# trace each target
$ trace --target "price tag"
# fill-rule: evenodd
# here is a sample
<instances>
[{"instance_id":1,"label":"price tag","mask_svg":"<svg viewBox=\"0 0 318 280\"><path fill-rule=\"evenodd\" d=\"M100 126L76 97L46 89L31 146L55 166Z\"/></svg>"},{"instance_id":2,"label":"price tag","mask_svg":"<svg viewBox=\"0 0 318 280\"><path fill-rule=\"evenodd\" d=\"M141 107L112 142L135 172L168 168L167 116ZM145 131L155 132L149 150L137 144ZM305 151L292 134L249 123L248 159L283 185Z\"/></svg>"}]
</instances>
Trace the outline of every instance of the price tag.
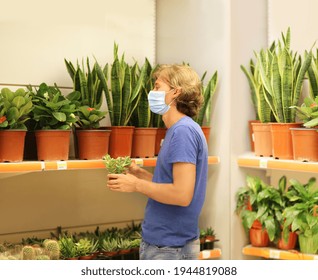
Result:
<instances>
[{"instance_id":1,"label":"price tag","mask_svg":"<svg viewBox=\"0 0 318 280\"><path fill-rule=\"evenodd\" d=\"M210 258L210 251L206 250L202 250L204 251L201 251L202 257L203 259L207 259Z\"/></svg>"},{"instance_id":2,"label":"price tag","mask_svg":"<svg viewBox=\"0 0 318 280\"><path fill-rule=\"evenodd\" d=\"M66 170L67 168L67 162L65 161L57 161L57 170Z\"/></svg>"},{"instance_id":3,"label":"price tag","mask_svg":"<svg viewBox=\"0 0 318 280\"><path fill-rule=\"evenodd\" d=\"M278 250L269 250L269 257L272 259L280 259L280 251Z\"/></svg>"},{"instance_id":4,"label":"price tag","mask_svg":"<svg viewBox=\"0 0 318 280\"><path fill-rule=\"evenodd\" d=\"M268 160L266 159L260 159L259 163L259 167L262 168L267 168L268 164Z\"/></svg>"},{"instance_id":5,"label":"price tag","mask_svg":"<svg viewBox=\"0 0 318 280\"><path fill-rule=\"evenodd\" d=\"M143 165L143 159L136 158L135 160L134 158L135 163L139 166L142 167Z\"/></svg>"},{"instance_id":6,"label":"price tag","mask_svg":"<svg viewBox=\"0 0 318 280\"><path fill-rule=\"evenodd\" d=\"M41 161L41 170L44 171L45 169L45 162Z\"/></svg>"}]
</instances>

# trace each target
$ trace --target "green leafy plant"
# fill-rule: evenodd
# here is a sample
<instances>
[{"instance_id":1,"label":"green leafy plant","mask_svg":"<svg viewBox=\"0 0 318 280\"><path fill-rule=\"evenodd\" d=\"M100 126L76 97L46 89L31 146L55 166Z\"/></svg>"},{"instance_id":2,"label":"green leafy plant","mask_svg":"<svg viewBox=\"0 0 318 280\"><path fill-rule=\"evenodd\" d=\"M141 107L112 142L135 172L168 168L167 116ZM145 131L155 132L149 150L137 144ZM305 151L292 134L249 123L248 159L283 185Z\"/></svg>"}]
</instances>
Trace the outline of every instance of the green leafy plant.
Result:
<instances>
[{"instance_id":1,"label":"green leafy plant","mask_svg":"<svg viewBox=\"0 0 318 280\"><path fill-rule=\"evenodd\" d=\"M257 220L261 223L262 227L267 230L270 240L273 241L279 238L281 234L281 228L280 223L282 212L283 200L277 188L267 184L257 177L246 176L246 186L239 188L236 194L236 213L240 216L244 228L247 232L252 227L253 223Z\"/></svg>"},{"instance_id":2,"label":"green leafy plant","mask_svg":"<svg viewBox=\"0 0 318 280\"><path fill-rule=\"evenodd\" d=\"M57 85L52 86L42 83L39 88L35 88L36 93L33 94L32 99L34 106L32 119L36 122L35 129L62 129L64 130L69 129L78 121L74 113L76 112L76 106L73 102L63 95Z\"/></svg>"},{"instance_id":3,"label":"green leafy plant","mask_svg":"<svg viewBox=\"0 0 318 280\"><path fill-rule=\"evenodd\" d=\"M75 243L76 251L76 255L79 256L88 256L97 251L99 244L98 245L98 240L95 240L87 238L82 238L77 242Z\"/></svg>"},{"instance_id":4,"label":"green leafy plant","mask_svg":"<svg viewBox=\"0 0 318 280\"><path fill-rule=\"evenodd\" d=\"M290 107L296 109L296 114L301 121L303 122L303 126L309 128L314 127L318 125L318 96L316 96L314 100L313 98L309 96L304 98L304 103L300 106L294 106Z\"/></svg>"},{"instance_id":5,"label":"green leafy plant","mask_svg":"<svg viewBox=\"0 0 318 280\"><path fill-rule=\"evenodd\" d=\"M291 179L290 182L291 185L288 194L289 199L295 203L291 206L287 207L286 208L283 213L283 216L285 220L283 231L286 232L290 227L293 232L297 232L300 238L306 237L311 239L310 247L305 248L306 253L318 253L318 217L314 215L315 210L318 206L318 188L315 178L310 178L306 184L301 184L297 179Z\"/></svg>"},{"instance_id":6,"label":"green leafy plant","mask_svg":"<svg viewBox=\"0 0 318 280\"><path fill-rule=\"evenodd\" d=\"M124 173L131 164L131 158L129 157L130 156L113 158L108 154L103 157L103 161L109 173L114 174L120 174Z\"/></svg>"},{"instance_id":7,"label":"green leafy plant","mask_svg":"<svg viewBox=\"0 0 318 280\"><path fill-rule=\"evenodd\" d=\"M29 91L25 91L25 90L21 88L16 90L15 92L10 90L9 88L2 88L0 94L0 129L23 129L27 130L26 124L24 123L30 119L30 114L33 108L32 95Z\"/></svg>"}]
</instances>

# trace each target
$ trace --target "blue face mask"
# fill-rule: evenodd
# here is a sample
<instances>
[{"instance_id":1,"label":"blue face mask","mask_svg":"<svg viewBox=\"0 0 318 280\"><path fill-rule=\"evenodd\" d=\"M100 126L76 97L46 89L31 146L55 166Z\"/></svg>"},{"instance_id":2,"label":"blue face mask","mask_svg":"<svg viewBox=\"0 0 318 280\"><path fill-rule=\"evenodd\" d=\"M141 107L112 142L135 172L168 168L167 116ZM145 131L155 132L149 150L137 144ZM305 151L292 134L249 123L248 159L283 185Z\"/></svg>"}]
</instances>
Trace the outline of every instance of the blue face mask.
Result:
<instances>
[{"instance_id":1,"label":"blue face mask","mask_svg":"<svg viewBox=\"0 0 318 280\"><path fill-rule=\"evenodd\" d=\"M164 91L150 91L148 95L148 99L150 110L154 113L161 115L165 114L170 108L170 105L167 105L165 102L165 98L166 92Z\"/></svg>"}]
</instances>

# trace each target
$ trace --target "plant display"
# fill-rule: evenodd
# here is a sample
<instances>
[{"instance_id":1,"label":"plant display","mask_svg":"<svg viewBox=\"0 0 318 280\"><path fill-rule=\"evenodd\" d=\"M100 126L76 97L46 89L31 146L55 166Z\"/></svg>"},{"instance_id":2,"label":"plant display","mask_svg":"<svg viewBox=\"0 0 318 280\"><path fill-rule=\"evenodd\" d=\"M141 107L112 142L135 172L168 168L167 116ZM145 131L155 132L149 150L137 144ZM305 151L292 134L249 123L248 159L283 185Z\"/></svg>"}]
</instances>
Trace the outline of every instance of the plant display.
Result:
<instances>
[{"instance_id":1,"label":"plant display","mask_svg":"<svg viewBox=\"0 0 318 280\"><path fill-rule=\"evenodd\" d=\"M39 87L35 89L36 93L33 94L32 99L34 104L33 115L32 117L36 123L35 128L38 129L61 129L66 130L71 128L77 121L77 119L74 113L76 112L76 106L73 102L63 95L57 85L52 86L42 83ZM31 91L33 89L29 87Z\"/></svg>"},{"instance_id":2,"label":"plant display","mask_svg":"<svg viewBox=\"0 0 318 280\"><path fill-rule=\"evenodd\" d=\"M265 89L264 93L264 97L270 107L275 119L279 123L291 123L295 122L295 111L290 107L297 106L299 100L304 78L312 60L312 52L306 53L304 59L299 55L293 53L290 47L290 28L288 28L286 35L282 34L282 41L278 41L278 43L274 49L261 50L256 56L259 64L260 77Z\"/></svg>"},{"instance_id":3,"label":"plant display","mask_svg":"<svg viewBox=\"0 0 318 280\"><path fill-rule=\"evenodd\" d=\"M207 72L204 73L201 79L202 85L202 91L204 99L204 101L202 107L199 112L198 116L194 119L200 126L204 125L204 123L209 126L210 125L211 117L211 101L216 91L218 80L218 75L216 70L208 82L206 86L204 86L204 80Z\"/></svg>"},{"instance_id":4,"label":"plant display","mask_svg":"<svg viewBox=\"0 0 318 280\"><path fill-rule=\"evenodd\" d=\"M21 259L24 260L34 260L35 258L35 251L33 247L28 245L27 245L23 247L21 253Z\"/></svg>"},{"instance_id":5,"label":"plant display","mask_svg":"<svg viewBox=\"0 0 318 280\"><path fill-rule=\"evenodd\" d=\"M101 83L97 74L97 61L91 70L89 59L88 57L86 63L86 69L83 61L81 66L77 61L77 67L75 68L71 61L64 60L68 72L73 82L73 87L74 91L68 95L68 99L69 99L75 103L77 108L75 114L78 118L76 125L82 128L87 129L93 128L94 129L100 127L100 121L106 117L107 111L100 110L103 102L103 88ZM108 65L106 63L106 67L104 71L108 71L107 70Z\"/></svg>"},{"instance_id":6,"label":"plant display","mask_svg":"<svg viewBox=\"0 0 318 280\"><path fill-rule=\"evenodd\" d=\"M304 99L304 103L300 106L292 106L291 108L295 109L296 110L296 114L301 121L303 122L303 126L309 128L314 127L318 125L318 96L316 96L313 100L312 97L305 97Z\"/></svg>"},{"instance_id":7,"label":"plant display","mask_svg":"<svg viewBox=\"0 0 318 280\"><path fill-rule=\"evenodd\" d=\"M110 174L120 174L125 173L125 172L131 164L131 158L129 157L130 156L113 158L108 154L103 157L103 161L107 169Z\"/></svg>"},{"instance_id":8,"label":"plant display","mask_svg":"<svg viewBox=\"0 0 318 280\"><path fill-rule=\"evenodd\" d=\"M110 74L106 65L103 70L97 62L96 66L96 70L104 91L105 96L112 126L124 126L128 125L132 115L137 106L141 96L140 92L144 84L147 77L148 66L150 66L146 63L139 69L137 62L132 66L128 65L125 61L124 53L120 59L118 53L118 46L115 42L114 47L114 60L111 66ZM110 88L109 90L108 83L110 79Z\"/></svg>"},{"instance_id":9,"label":"plant display","mask_svg":"<svg viewBox=\"0 0 318 280\"><path fill-rule=\"evenodd\" d=\"M0 94L0 129L23 129L27 130L26 124L24 123L30 119L30 113L33 109L32 96L30 92L25 90L21 88L16 90L15 92L10 90L9 88L2 88Z\"/></svg>"}]
</instances>

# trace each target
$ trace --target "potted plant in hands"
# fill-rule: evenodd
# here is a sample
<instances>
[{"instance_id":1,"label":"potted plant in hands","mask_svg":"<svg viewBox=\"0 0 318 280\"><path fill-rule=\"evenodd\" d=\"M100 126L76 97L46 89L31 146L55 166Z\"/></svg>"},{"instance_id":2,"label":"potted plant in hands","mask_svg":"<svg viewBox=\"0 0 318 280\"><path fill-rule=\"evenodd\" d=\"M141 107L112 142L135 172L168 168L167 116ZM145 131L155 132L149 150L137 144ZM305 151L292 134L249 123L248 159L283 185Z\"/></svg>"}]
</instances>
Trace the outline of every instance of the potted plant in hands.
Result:
<instances>
[{"instance_id":1,"label":"potted plant in hands","mask_svg":"<svg viewBox=\"0 0 318 280\"><path fill-rule=\"evenodd\" d=\"M292 108L296 110L296 114L302 123L302 128L291 128L293 151L294 160L309 161L318 161L318 148L316 144L318 141L318 134L317 130L318 122L318 95L314 99L310 96L304 98L304 103L300 106L292 106Z\"/></svg>"},{"instance_id":2,"label":"potted plant in hands","mask_svg":"<svg viewBox=\"0 0 318 280\"><path fill-rule=\"evenodd\" d=\"M73 102L63 95L57 85L52 86L42 83L39 88L35 88L35 92L32 97L32 100L34 104L34 108L32 112L32 117L35 122L35 132L37 148L38 160L67 160L69 156L69 150L71 130L72 126L78 121L75 115L76 106Z\"/></svg>"},{"instance_id":3,"label":"potted plant in hands","mask_svg":"<svg viewBox=\"0 0 318 280\"><path fill-rule=\"evenodd\" d=\"M70 61L65 60L67 70L73 82L73 86L74 92L68 95L68 98L76 104L77 110L74 112L78 119L75 129L75 146L76 156L80 159L101 159L103 155L108 153L110 130L100 128L100 122L107 116L107 111L100 110L103 102L103 96L102 94L103 90L102 85L97 75L97 63L95 63L91 71L89 59L87 57L86 68L83 62L81 67L78 62L76 69Z\"/></svg>"},{"instance_id":4,"label":"potted plant in hands","mask_svg":"<svg viewBox=\"0 0 318 280\"><path fill-rule=\"evenodd\" d=\"M121 174L125 173L132 162L131 158L129 156L113 158L108 154L103 157L103 161L109 174Z\"/></svg>"},{"instance_id":5,"label":"potted plant in hands","mask_svg":"<svg viewBox=\"0 0 318 280\"><path fill-rule=\"evenodd\" d=\"M26 91L21 88L16 90L15 92L10 90L9 88L3 88L0 93L0 161L3 162L7 161L10 162L17 162L23 160L24 145L25 137L27 129L25 123L30 117L30 113L33 108L32 98L30 92Z\"/></svg>"}]
</instances>

